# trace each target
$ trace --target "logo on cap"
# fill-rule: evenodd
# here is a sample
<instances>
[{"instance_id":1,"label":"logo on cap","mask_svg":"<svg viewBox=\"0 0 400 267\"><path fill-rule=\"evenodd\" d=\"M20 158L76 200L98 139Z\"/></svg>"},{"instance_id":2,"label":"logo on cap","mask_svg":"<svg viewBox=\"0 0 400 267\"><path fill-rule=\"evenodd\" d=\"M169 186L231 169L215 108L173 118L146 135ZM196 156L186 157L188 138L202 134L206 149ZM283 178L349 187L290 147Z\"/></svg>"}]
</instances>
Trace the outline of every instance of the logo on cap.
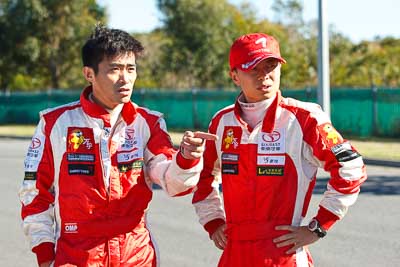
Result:
<instances>
[{"instance_id":1,"label":"logo on cap","mask_svg":"<svg viewBox=\"0 0 400 267\"><path fill-rule=\"evenodd\" d=\"M287 62L281 57L280 53L279 44L277 40L273 37L262 33L253 33L251 34L244 35L235 40L231 47L230 54L230 66L231 70L238 68L244 71L254 68L258 63L265 59L270 58L274 58L278 59L282 64Z\"/></svg>"}]
</instances>

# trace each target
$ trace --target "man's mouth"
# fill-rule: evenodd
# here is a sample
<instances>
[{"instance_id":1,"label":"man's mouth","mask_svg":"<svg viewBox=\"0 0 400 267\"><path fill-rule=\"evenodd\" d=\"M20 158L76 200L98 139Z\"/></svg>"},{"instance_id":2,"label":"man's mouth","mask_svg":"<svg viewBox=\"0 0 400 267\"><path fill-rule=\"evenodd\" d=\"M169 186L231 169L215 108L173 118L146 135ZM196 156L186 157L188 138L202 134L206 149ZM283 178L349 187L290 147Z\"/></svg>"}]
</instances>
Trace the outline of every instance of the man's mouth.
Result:
<instances>
[{"instance_id":1,"label":"man's mouth","mask_svg":"<svg viewBox=\"0 0 400 267\"><path fill-rule=\"evenodd\" d=\"M256 88L259 90L264 90L262 91L267 90L271 88L271 85L262 85Z\"/></svg>"}]
</instances>

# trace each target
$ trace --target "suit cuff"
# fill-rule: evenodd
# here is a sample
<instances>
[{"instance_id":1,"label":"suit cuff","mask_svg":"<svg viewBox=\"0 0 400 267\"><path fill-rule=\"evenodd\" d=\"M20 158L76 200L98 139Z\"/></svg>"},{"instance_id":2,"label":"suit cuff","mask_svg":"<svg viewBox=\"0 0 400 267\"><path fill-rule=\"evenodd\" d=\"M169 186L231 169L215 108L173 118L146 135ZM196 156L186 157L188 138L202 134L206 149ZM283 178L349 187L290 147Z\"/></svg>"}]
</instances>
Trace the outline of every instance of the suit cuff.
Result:
<instances>
[{"instance_id":1,"label":"suit cuff","mask_svg":"<svg viewBox=\"0 0 400 267\"><path fill-rule=\"evenodd\" d=\"M209 233L210 240L212 235L221 225L225 224L225 220L223 219L219 218L210 221L204 225L204 229Z\"/></svg>"},{"instance_id":2,"label":"suit cuff","mask_svg":"<svg viewBox=\"0 0 400 267\"><path fill-rule=\"evenodd\" d=\"M319 208L317 216L315 217L320 224L320 225L324 230L328 230L334 223L340 219L339 217L331 212L325 208L321 206L319 206Z\"/></svg>"},{"instance_id":3,"label":"suit cuff","mask_svg":"<svg viewBox=\"0 0 400 267\"><path fill-rule=\"evenodd\" d=\"M178 166L183 169L189 169L193 167L199 163L200 159L188 159L184 158L180 152L178 152L176 157L176 161Z\"/></svg>"},{"instance_id":4,"label":"suit cuff","mask_svg":"<svg viewBox=\"0 0 400 267\"><path fill-rule=\"evenodd\" d=\"M32 247L32 251L36 254L37 258L37 261L39 265L42 263L50 261L54 261L55 258L54 243L50 242L44 242L33 248Z\"/></svg>"}]
</instances>

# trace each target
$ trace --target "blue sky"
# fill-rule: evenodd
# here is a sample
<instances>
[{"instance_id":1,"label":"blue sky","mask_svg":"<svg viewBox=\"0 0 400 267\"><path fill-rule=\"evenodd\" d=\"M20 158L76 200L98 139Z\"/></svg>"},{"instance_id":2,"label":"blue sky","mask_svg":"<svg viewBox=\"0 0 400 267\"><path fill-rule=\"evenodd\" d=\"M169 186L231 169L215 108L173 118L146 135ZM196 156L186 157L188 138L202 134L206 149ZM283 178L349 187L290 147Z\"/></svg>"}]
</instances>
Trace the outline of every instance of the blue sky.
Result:
<instances>
[{"instance_id":1,"label":"blue sky","mask_svg":"<svg viewBox=\"0 0 400 267\"><path fill-rule=\"evenodd\" d=\"M392 36L396 38L400 38L400 0L326 0L327 6L326 11L327 15L326 19L329 24L334 26L336 30L348 37L354 42L358 42L362 40L371 40L376 36ZM129 32L148 32L156 27L161 25L160 19L160 14L156 6L156 0L97 0L98 4L108 7L109 23L110 27L123 29ZM274 19L274 14L270 7L273 0L252 0L251 3L259 10L258 14L260 18ZM316 19L318 15L318 0L303 0L304 8L304 17L305 21ZM235 5L241 2L241 0L228 0Z\"/></svg>"}]
</instances>

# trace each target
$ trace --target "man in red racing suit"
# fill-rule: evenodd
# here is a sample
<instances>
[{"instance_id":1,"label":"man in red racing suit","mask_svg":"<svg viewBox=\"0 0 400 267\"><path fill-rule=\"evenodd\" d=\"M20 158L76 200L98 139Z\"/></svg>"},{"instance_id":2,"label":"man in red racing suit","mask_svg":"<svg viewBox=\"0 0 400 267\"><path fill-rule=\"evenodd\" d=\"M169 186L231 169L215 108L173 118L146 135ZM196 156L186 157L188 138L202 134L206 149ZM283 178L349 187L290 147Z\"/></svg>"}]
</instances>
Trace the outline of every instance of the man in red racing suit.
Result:
<instances>
[{"instance_id":1,"label":"man in red racing suit","mask_svg":"<svg viewBox=\"0 0 400 267\"><path fill-rule=\"evenodd\" d=\"M313 266L312 258L305 247L323 237L332 225L344 216L349 206L355 202L359 192L360 185L366 178L365 166L360 155L333 127L328 117L318 105L282 97L279 89L280 67L285 61L280 55L278 42L271 36L256 33L242 36L235 41L231 48L230 55L231 77L235 84L241 87L242 91L234 105L227 107L216 113L209 126L209 132L215 134L220 138L217 142L207 142L204 157L204 167L196 190L193 197L193 203L201 223L217 247L224 250L218 265L233 267L286 266ZM303 225L316 179L318 167L330 172L330 179L316 215L309 225ZM218 184L222 182L223 206Z\"/></svg>"},{"instance_id":2,"label":"man in red racing suit","mask_svg":"<svg viewBox=\"0 0 400 267\"><path fill-rule=\"evenodd\" d=\"M126 32L97 26L94 33L83 48L84 76L91 84L82 93L79 101L42 112L39 123L35 132L25 160L25 177L19 194L22 204L23 229L28 238L40 266L159 266L154 241L147 228L146 213L152 197L152 184L159 184L171 197L191 192L198 180L202 165L203 138L209 138L209 134L186 132L182 140L180 154L174 149L161 114L138 106L130 101L131 94L136 77L136 58L143 49L140 43Z\"/></svg>"}]
</instances>

